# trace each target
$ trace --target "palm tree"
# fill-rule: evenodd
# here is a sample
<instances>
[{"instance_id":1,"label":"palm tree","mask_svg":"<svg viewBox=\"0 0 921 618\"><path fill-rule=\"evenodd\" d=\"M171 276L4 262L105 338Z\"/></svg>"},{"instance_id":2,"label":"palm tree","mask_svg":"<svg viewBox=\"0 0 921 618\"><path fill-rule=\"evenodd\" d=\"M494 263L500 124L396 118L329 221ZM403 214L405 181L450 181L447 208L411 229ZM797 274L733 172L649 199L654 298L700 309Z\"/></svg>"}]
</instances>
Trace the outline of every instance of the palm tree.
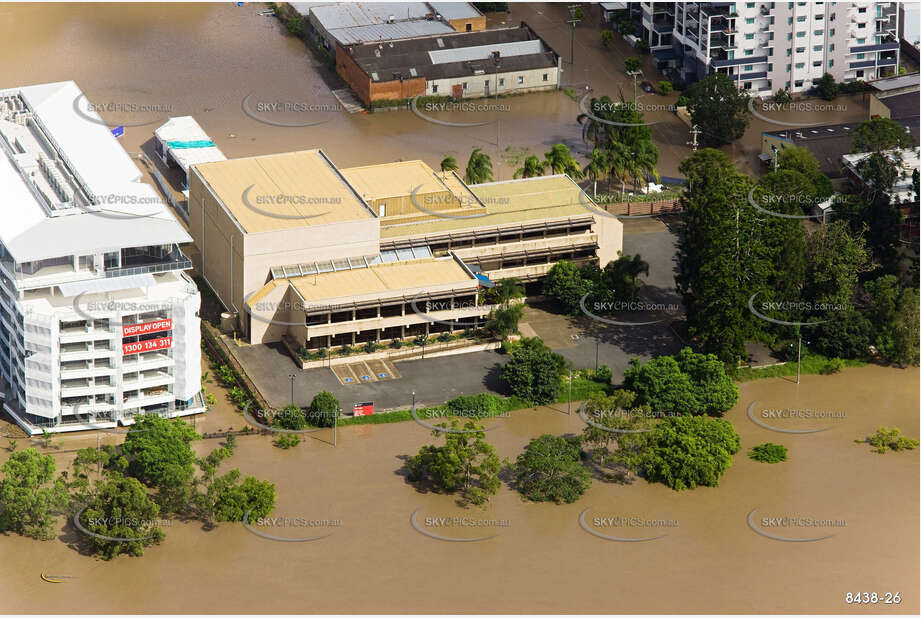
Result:
<instances>
[{"instance_id":1,"label":"palm tree","mask_svg":"<svg viewBox=\"0 0 921 618\"><path fill-rule=\"evenodd\" d=\"M566 174L575 180L583 179L583 173L568 147L564 144L560 143L551 147L551 150L545 153L545 160L543 164L556 174Z\"/></svg>"},{"instance_id":2,"label":"palm tree","mask_svg":"<svg viewBox=\"0 0 921 618\"><path fill-rule=\"evenodd\" d=\"M448 155L443 158L440 164L440 168L444 176L449 172L455 171L459 169L456 159L452 156Z\"/></svg>"},{"instance_id":3,"label":"palm tree","mask_svg":"<svg viewBox=\"0 0 921 618\"><path fill-rule=\"evenodd\" d=\"M478 184L491 181L493 180L493 175L491 159L488 155L482 152L480 148L475 148L471 154L467 164L465 175L465 182L468 184Z\"/></svg>"},{"instance_id":4,"label":"palm tree","mask_svg":"<svg viewBox=\"0 0 921 618\"><path fill-rule=\"evenodd\" d=\"M524 306L519 304L495 310L490 313L490 317L486 325L487 329L492 332L499 338L503 338L516 332L518 328L518 324L523 314Z\"/></svg>"},{"instance_id":5,"label":"palm tree","mask_svg":"<svg viewBox=\"0 0 921 618\"><path fill-rule=\"evenodd\" d=\"M523 166L514 173L513 178L528 178L542 176L545 172L545 163L541 162L537 156L529 155L524 159Z\"/></svg>"},{"instance_id":6,"label":"palm tree","mask_svg":"<svg viewBox=\"0 0 921 618\"><path fill-rule=\"evenodd\" d=\"M597 181L607 175L610 169L608 152L599 148L595 148L592 152L591 160L583 169L583 174L593 181L593 197L597 199Z\"/></svg>"},{"instance_id":7,"label":"palm tree","mask_svg":"<svg viewBox=\"0 0 921 618\"><path fill-rule=\"evenodd\" d=\"M578 115L576 120L582 127L582 139L587 143L591 142L596 148L609 140L611 126L599 120L612 120L614 105L613 101L607 95L600 98L592 98L590 104L591 116L584 113Z\"/></svg>"},{"instance_id":8,"label":"palm tree","mask_svg":"<svg viewBox=\"0 0 921 618\"><path fill-rule=\"evenodd\" d=\"M646 178L651 177L658 183L660 179L660 175L656 167L658 160L658 150L656 146L649 141L643 140L637 143L632 156L635 182L639 176L644 179L644 186Z\"/></svg>"},{"instance_id":9,"label":"palm tree","mask_svg":"<svg viewBox=\"0 0 921 618\"><path fill-rule=\"evenodd\" d=\"M628 174L631 162L631 154L628 148L622 142L612 141L605 147L607 161L610 172L610 178L620 179L622 183L621 194L624 193L626 178Z\"/></svg>"},{"instance_id":10,"label":"palm tree","mask_svg":"<svg viewBox=\"0 0 921 618\"><path fill-rule=\"evenodd\" d=\"M498 281L492 291L494 297L498 304L502 305L506 309L508 308L512 299L522 297L525 292L524 288L519 279L513 277L503 279Z\"/></svg>"},{"instance_id":11,"label":"palm tree","mask_svg":"<svg viewBox=\"0 0 921 618\"><path fill-rule=\"evenodd\" d=\"M638 291L643 285L639 278L640 274L648 276L649 270L649 264L642 259L640 254L629 256L622 255L616 260L608 263L604 268L604 276L608 288L614 292L617 299L623 301L635 300L638 296Z\"/></svg>"}]
</instances>

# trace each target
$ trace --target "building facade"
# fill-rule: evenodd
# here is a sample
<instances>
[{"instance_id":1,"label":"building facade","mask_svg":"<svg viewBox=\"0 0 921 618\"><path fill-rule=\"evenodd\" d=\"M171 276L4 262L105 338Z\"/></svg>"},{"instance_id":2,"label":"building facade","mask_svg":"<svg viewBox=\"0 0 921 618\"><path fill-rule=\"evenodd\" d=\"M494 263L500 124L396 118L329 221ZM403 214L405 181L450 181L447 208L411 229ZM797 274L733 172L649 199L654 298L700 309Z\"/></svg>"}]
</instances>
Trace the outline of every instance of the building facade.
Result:
<instances>
[{"instance_id":1,"label":"building facade","mask_svg":"<svg viewBox=\"0 0 921 618\"><path fill-rule=\"evenodd\" d=\"M200 382L199 292L184 271L192 267L178 246L192 240L150 185L141 181L140 171L94 111L77 107L87 101L73 81L0 91L0 185L2 189L0 237L0 382L4 410L29 434L113 427L131 423L136 414L187 415L205 411Z\"/></svg>"},{"instance_id":2,"label":"building facade","mask_svg":"<svg viewBox=\"0 0 921 618\"><path fill-rule=\"evenodd\" d=\"M607 265L622 249L622 223L601 209L567 176L559 175L467 186L455 173L437 173L420 160L337 169L321 151L307 151L192 166L190 188L191 232L205 260L200 269L228 310L237 316L237 327L254 344L288 339L311 350L463 330L482 324L493 307L485 303L480 290L504 278L538 281L560 260ZM290 199L263 204L262 195L288 195ZM244 201L239 196L248 186L252 188Z\"/></svg>"},{"instance_id":3,"label":"building facade","mask_svg":"<svg viewBox=\"0 0 921 618\"><path fill-rule=\"evenodd\" d=\"M829 73L838 81L870 80L897 73L899 61L899 13L896 2L639 2L630 7L642 38L648 43L659 67L683 82L695 82L710 73L723 72L738 83L740 88L765 96L784 88L794 93L810 89L823 74Z\"/></svg>"}]
</instances>

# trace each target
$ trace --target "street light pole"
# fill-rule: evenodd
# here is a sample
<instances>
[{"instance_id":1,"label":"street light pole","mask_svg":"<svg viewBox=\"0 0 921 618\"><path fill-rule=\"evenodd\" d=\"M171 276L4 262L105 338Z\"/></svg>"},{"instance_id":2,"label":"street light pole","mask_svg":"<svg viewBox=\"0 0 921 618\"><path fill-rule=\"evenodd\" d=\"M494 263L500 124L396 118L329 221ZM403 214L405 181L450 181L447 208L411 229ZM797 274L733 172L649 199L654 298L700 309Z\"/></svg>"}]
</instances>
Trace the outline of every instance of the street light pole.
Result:
<instances>
[{"instance_id":1,"label":"street light pole","mask_svg":"<svg viewBox=\"0 0 921 618\"><path fill-rule=\"evenodd\" d=\"M568 414L571 415L572 411L571 407L572 399L572 368L569 371L569 384L568 407Z\"/></svg>"},{"instance_id":2,"label":"street light pole","mask_svg":"<svg viewBox=\"0 0 921 618\"><path fill-rule=\"evenodd\" d=\"M291 397L291 404L294 405L294 382L296 375L294 374L289 374L290 385Z\"/></svg>"},{"instance_id":3,"label":"street light pole","mask_svg":"<svg viewBox=\"0 0 921 618\"><path fill-rule=\"evenodd\" d=\"M415 391L412 391L412 403L411 410L415 411L415 399L416 395Z\"/></svg>"},{"instance_id":4,"label":"street light pole","mask_svg":"<svg viewBox=\"0 0 921 618\"><path fill-rule=\"evenodd\" d=\"M637 110L638 101L637 82L637 76L644 74L640 68L636 70L627 72L627 75L633 77L634 93L634 111Z\"/></svg>"},{"instance_id":5,"label":"street light pole","mask_svg":"<svg viewBox=\"0 0 921 618\"><path fill-rule=\"evenodd\" d=\"M595 338L596 340L596 344L595 365L595 371L597 372L599 364L599 337L597 334Z\"/></svg>"},{"instance_id":6,"label":"street light pole","mask_svg":"<svg viewBox=\"0 0 921 618\"><path fill-rule=\"evenodd\" d=\"M798 349L797 372L797 379L795 383L800 384L801 359L801 349L802 339L801 334L798 338Z\"/></svg>"}]
</instances>

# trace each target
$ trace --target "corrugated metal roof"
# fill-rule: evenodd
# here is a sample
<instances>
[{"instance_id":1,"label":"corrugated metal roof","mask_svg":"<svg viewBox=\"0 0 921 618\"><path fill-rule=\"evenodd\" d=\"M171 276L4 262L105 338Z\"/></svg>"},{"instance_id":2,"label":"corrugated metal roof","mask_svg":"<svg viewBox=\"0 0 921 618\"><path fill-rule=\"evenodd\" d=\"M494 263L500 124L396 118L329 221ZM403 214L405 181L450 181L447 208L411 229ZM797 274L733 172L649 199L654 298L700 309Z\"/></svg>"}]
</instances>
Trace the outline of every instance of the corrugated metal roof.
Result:
<instances>
[{"instance_id":1,"label":"corrugated metal roof","mask_svg":"<svg viewBox=\"0 0 921 618\"><path fill-rule=\"evenodd\" d=\"M480 17L481 13L469 3L461 2L429 2L428 4L439 14L445 19L450 20L464 19Z\"/></svg>"},{"instance_id":2,"label":"corrugated metal roof","mask_svg":"<svg viewBox=\"0 0 921 618\"><path fill-rule=\"evenodd\" d=\"M419 20L417 21L407 21L342 28L329 30L329 34L340 43L344 45L367 42L384 41L422 36L427 36L455 32L449 25L439 21L429 20Z\"/></svg>"},{"instance_id":3,"label":"corrugated metal roof","mask_svg":"<svg viewBox=\"0 0 921 618\"><path fill-rule=\"evenodd\" d=\"M493 51L499 51L502 57L511 57L542 53L545 49L541 41L537 39L533 40L521 41L442 50L433 50L428 52L432 63L439 64L487 59L491 57Z\"/></svg>"},{"instance_id":4,"label":"corrugated metal roof","mask_svg":"<svg viewBox=\"0 0 921 618\"><path fill-rule=\"evenodd\" d=\"M416 19L424 19L426 15L432 12L429 6L423 2L376 2L374 3L342 3L313 6L310 11L324 28L328 31L335 29L388 23L391 18L395 21L404 21Z\"/></svg>"}]
</instances>

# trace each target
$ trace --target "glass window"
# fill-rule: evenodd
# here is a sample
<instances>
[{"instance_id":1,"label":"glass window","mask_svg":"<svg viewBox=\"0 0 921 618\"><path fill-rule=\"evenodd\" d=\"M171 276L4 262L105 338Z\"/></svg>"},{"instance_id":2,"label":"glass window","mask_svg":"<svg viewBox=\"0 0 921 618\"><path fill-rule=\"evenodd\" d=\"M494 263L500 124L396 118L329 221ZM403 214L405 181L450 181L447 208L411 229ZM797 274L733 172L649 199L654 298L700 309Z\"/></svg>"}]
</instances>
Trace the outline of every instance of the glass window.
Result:
<instances>
[{"instance_id":1,"label":"glass window","mask_svg":"<svg viewBox=\"0 0 921 618\"><path fill-rule=\"evenodd\" d=\"M796 69L800 69L804 68L805 64L803 63L796 63L795 66Z\"/></svg>"},{"instance_id":2,"label":"glass window","mask_svg":"<svg viewBox=\"0 0 921 618\"><path fill-rule=\"evenodd\" d=\"M833 59L828 61L828 66L829 68L833 67L834 63Z\"/></svg>"},{"instance_id":3,"label":"glass window","mask_svg":"<svg viewBox=\"0 0 921 618\"><path fill-rule=\"evenodd\" d=\"M520 85L524 83L524 79L523 76L518 76L517 79L517 83Z\"/></svg>"},{"instance_id":4,"label":"glass window","mask_svg":"<svg viewBox=\"0 0 921 618\"><path fill-rule=\"evenodd\" d=\"M745 40L750 40L754 38L754 33L749 33L745 34Z\"/></svg>"},{"instance_id":5,"label":"glass window","mask_svg":"<svg viewBox=\"0 0 921 618\"><path fill-rule=\"evenodd\" d=\"M747 49L743 51L745 56L750 56L754 53L752 49Z\"/></svg>"},{"instance_id":6,"label":"glass window","mask_svg":"<svg viewBox=\"0 0 921 618\"><path fill-rule=\"evenodd\" d=\"M801 32L797 32L796 34L797 38L801 38L805 37L806 33L807 32L803 31Z\"/></svg>"}]
</instances>

